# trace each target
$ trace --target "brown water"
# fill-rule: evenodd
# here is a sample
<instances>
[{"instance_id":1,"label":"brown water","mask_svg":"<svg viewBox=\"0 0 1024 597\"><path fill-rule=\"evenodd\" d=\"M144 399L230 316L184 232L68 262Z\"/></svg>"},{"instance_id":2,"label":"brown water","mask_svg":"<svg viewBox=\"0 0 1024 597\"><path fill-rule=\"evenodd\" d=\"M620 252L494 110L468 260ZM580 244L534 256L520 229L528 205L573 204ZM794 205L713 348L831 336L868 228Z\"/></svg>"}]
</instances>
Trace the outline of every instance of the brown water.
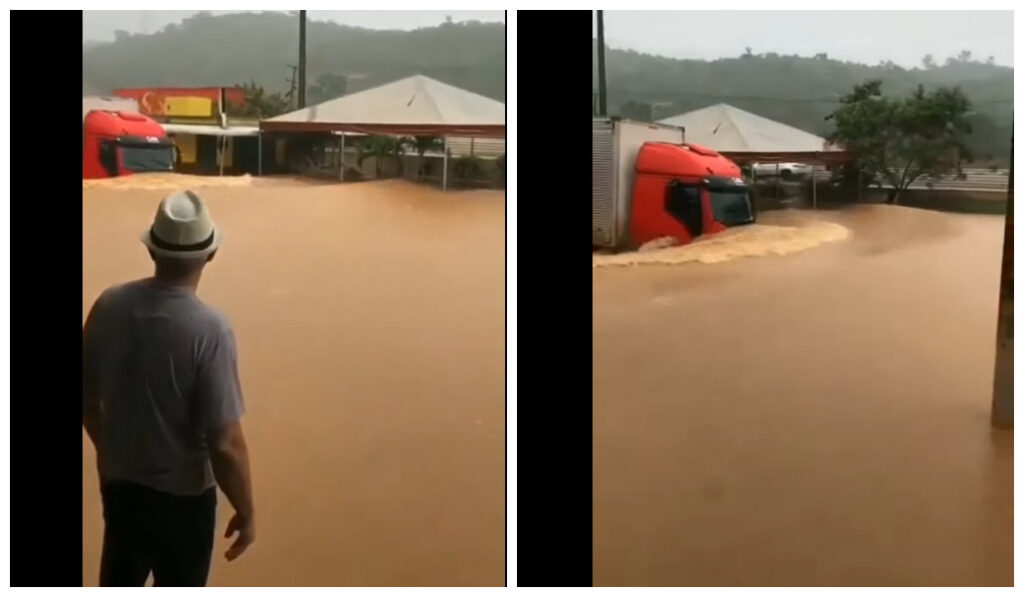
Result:
<instances>
[{"instance_id":1,"label":"brown water","mask_svg":"<svg viewBox=\"0 0 1024 597\"><path fill-rule=\"evenodd\" d=\"M956 215L877 205L842 213L798 216L837 223L851 231L850 238L784 256L749 257L721 263L594 268L594 580L597 585L1008 585L1013 583L1012 432L993 432L989 424L1003 218ZM794 214L767 214L765 224L789 223Z\"/></svg>"},{"instance_id":2,"label":"brown water","mask_svg":"<svg viewBox=\"0 0 1024 597\"><path fill-rule=\"evenodd\" d=\"M239 561L225 562L223 530L232 509L221 495L211 584L243 586L408 585L501 585L504 581L504 194L495 192L442 192L402 183L327 185L255 181L200 190L225 235L223 247L204 275L199 295L228 314L238 335L242 382L249 411L243 422L250 446L257 516L257 541ZM95 187L84 190L83 318L92 301L107 286L149 274L151 263L138 239L167 189L143 180L143 191ZM88 586L97 582L102 526L93 448L83 433L83 580Z\"/></svg>"}]
</instances>

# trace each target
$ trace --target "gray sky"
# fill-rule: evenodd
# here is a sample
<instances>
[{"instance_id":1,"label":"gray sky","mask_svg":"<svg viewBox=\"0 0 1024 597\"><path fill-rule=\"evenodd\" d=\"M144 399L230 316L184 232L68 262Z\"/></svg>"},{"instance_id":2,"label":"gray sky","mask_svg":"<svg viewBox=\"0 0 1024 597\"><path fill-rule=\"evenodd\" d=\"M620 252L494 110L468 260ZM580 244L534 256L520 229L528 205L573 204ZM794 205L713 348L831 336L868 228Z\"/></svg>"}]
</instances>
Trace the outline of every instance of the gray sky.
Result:
<instances>
[{"instance_id":1,"label":"gray sky","mask_svg":"<svg viewBox=\"0 0 1024 597\"><path fill-rule=\"evenodd\" d=\"M446 15L450 15L454 21L476 20L486 22L505 22L505 11L308 11L307 19L319 21L329 20L344 24L374 29L412 29L439 25L445 20ZM83 11L83 39L87 41L113 41L113 31L119 29L134 33L154 33L171 23L175 23L199 11L92 11ZM225 14L245 11L208 11L214 14Z\"/></svg>"},{"instance_id":2,"label":"gray sky","mask_svg":"<svg viewBox=\"0 0 1024 597\"><path fill-rule=\"evenodd\" d=\"M709 59L740 56L748 45L755 54L771 52L809 56L824 52L833 58L875 65L882 60L890 60L904 67L920 66L923 55L932 54L939 64L963 50L971 50L974 59L983 61L991 55L999 65L1013 66L1013 11L604 11L605 35L607 46L678 58Z\"/></svg>"}]
</instances>

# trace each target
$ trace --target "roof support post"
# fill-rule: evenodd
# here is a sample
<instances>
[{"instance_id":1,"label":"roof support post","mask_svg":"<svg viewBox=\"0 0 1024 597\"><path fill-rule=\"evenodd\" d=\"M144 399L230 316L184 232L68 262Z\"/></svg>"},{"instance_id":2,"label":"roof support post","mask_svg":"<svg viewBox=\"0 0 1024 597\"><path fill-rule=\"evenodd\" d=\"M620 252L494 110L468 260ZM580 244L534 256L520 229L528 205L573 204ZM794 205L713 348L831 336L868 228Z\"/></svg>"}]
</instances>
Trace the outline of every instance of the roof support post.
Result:
<instances>
[{"instance_id":1,"label":"roof support post","mask_svg":"<svg viewBox=\"0 0 1024 597\"><path fill-rule=\"evenodd\" d=\"M442 177L442 186L443 190L447 190L448 186L448 156L449 150L448 143L448 139L447 134L444 138L443 172Z\"/></svg>"},{"instance_id":2,"label":"roof support post","mask_svg":"<svg viewBox=\"0 0 1024 597\"><path fill-rule=\"evenodd\" d=\"M342 131L340 140L339 161L339 181L344 181L344 174L345 166L344 162L345 144L345 133L346 132Z\"/></svg>"},{"instance_id":3,"label":"roof support post","mask_svg":"<svg viewBox=\"0 0 1024 597\"><path fill-rule=\"evenodd\" d=\"M812 164L812 169L811 173L812 177L812 205L813 209L817 209L817 196L816 192L817 184L817 175L816 177L817 166L816 162Z\"/></svg>"}]
</instances>

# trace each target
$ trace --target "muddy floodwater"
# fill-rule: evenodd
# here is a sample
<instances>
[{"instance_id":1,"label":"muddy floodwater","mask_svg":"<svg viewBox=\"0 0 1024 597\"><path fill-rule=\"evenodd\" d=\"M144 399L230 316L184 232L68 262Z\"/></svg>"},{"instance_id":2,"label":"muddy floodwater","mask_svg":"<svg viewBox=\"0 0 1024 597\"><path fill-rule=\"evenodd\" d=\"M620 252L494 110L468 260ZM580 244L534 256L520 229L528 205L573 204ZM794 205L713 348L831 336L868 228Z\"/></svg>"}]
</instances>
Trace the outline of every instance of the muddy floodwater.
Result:
<instances>
[{"instance_id":1,"label":"muddy floodwater","mask_svg":"<svg viewBox=\"0 0 1024 597\"><path fill-rule=\"evenodd\" d=\"M891 206L872 206L833 212L764 214L762 225L805 226L815 220L847 229L850 235L783 253L739 251L722 260L679 258L677 264L638 264L593 268L594 460L594 582L600 585L1011 585L1013 581L1013 432L994 432L990 423L1003 218L994 216L956 215ZM737 232L736 243L750 243Z\"/></svg>"},{"instance_id":2,"label":"muddy floodwater","mask_svg":"<svg viewBox=\"0 0 1024 597\"><path fill-rule=\"evenodd\" d=\"M325 184L240 179L198 188L224 232L223 247L204 273L199 297L223 310L233 322L239 345L240 373L248 411L243 423L251 452L258 540L242 558L229 564L222 556L229 542L221 536L232 510L222 494L219 499L217 536L210 584L239 586L410 585L502 585L504 581L504 345L504 193L491 191L443 192L400 182ZM167 181L150 177L137 183L83 185L83 320L94 299L107 286L151 274L151 264L138 235L151 221L159 200L180 182L194 187L196 180ZM83 583L97 583L103 525L93 450L83 432Z\"/></svg>"}]
</instances>

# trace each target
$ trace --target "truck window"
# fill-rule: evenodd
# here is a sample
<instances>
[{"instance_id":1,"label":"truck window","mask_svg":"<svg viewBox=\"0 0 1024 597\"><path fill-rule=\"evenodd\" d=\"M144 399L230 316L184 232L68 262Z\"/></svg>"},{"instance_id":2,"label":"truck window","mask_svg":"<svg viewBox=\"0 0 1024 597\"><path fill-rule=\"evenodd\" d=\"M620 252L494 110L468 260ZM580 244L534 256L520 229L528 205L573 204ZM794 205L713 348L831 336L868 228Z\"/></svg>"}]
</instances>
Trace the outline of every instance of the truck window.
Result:
<instances>
[{"instance_id":1,"label":"truck window","mask_svg":"<svg viewBox=\"0 0 1024 597\"><path fill-rule=\"evenodd\" d=\"M132 172L154 172L159 171L168 172L173 170L174 159L173 146L158 144L151 146L126 145L121 147L121 162L126 169Z\"/></svg>"},{"instance_id":2,"label":"truck window","mask_svg":"<svg viewBox=\"0 0 1024 597\"><path fill-rule=\"evenodd\" d=\"M696 185L683 183L679 181L673 181L668 188L665 207L665 211L685 226L691 235L695 237L703 234L703 213L700 194L701 188Z\"/></svg>"},{"instance_id":3,"label":"truck window","mask_svg":"<svg viewBox=\"0 0 1024 597\"><path fill-rule=\"evenodd\" d=\"M748 191L744 190L727 190L709 189L711 209L715 220L726 226L732 226L745 224L753 222L753 215Z\"/></svg>"}]
</instances>

